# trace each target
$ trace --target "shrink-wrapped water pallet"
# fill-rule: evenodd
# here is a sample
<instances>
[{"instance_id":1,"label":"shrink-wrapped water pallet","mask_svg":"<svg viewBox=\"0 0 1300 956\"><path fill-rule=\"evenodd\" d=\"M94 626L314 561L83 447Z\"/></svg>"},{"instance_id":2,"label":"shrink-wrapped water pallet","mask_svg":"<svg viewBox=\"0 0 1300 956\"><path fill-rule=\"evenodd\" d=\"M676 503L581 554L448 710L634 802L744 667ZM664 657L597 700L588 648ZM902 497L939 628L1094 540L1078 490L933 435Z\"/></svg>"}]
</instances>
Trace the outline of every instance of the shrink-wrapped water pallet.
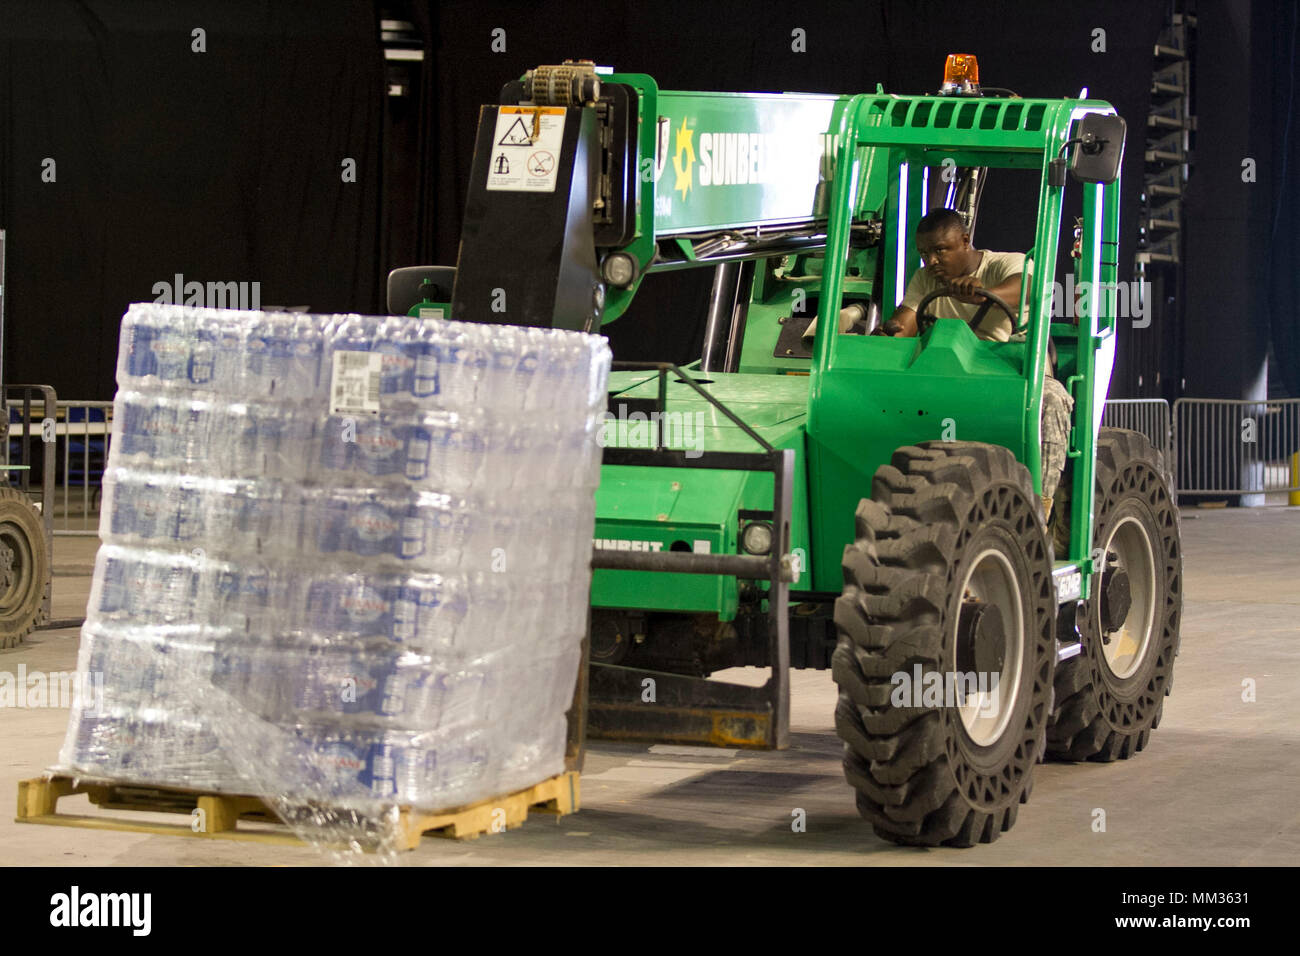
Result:
<instances>
[{"instance_id":1,"label":"shrink-wrapped water pallet","mask_svg":"<svg viewBox=\"0 0 1300 956\"><path fill-rule=\"evenodd\" d=\"M321 316L135 305L123 318L111 450L105 474L100 547L78 662L85 694L74 709L59 761L64 772L147 784L260 795L368 812L392 804L435 809L462 805L530 785L562 771L566 729L587 613L590 553L609 352L604 338L577 333L399 317Z\"/></svg>"}]
</instances>

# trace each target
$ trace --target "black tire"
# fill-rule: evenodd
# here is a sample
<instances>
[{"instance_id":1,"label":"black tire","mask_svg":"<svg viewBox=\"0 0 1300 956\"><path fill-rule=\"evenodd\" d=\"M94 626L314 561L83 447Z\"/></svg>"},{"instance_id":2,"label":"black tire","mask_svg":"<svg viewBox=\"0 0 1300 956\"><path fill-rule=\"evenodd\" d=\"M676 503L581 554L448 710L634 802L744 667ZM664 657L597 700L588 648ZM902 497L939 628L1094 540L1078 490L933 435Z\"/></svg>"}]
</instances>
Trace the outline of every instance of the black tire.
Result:
<instances>
[{"instance_id":1,"label":"black tire","mask_svg":"<svg viewBox=\"0 0 1300 956\"><path fill-rule=\"evenodd\" d=\"M1099 586L1081 611L1079 627L1084 642L1081 654L1058 665L1055 682L1056 707L1048 734L1048 755L1069 761L1126 759L1145 748L1161 717L1164 699L1172 689L1172 670L1178 645L1182 606L1181 579L1182 562L1177 505L1169 493L1162 458L1142 433L1103 427L1096 445L1094 555L1108 544L1144 536L1151 548L1151 576L1139 573L1130 576L1134 599L1123 626L1140 634L1137 651L1123 659L1131 662L1113 668L1106 654L1117 634L1129 640L1128 630L1103 635ZM1144 578L1151 588L1150 628L1136 622L1141 604L1139 596Z\"/></svg>"},{"instance_id":2,"label":"black tire","mask_svg":"<svg viewBox=\"0 0 1300 956\"><path fill-rule=\"evenodd\" d=\"M42 517L25 494L13 488L0 486L0 557L7 553L13 556L9 562L0 561L0 648L16 647L42 621L44 596L50 573L49 559Z\"/></svg>"},{"instance_id":3,"label":"black tire","mask_svg":"<svg viewBox=\"0 0 1300 956\"><path fill-rule=\"evenodd\" d=\"M1050 556L1038 499L1028 472L1006 448L967 442L931 442L900 448L874 476L871 499L861 501L856 513L856 539L844 552L844 589L834 608L838 639L831 667L840 690L835 725L845 744L844 768L861 813L882 838L902 844L967 846L991 842L1015 823L1019 805L1027 800L1050 714L1055 650L1055 605ZM966 581L978 556L982 566L990 552L1009 569L1008 606L1018 609L1023 628L1005 727L981 746L971 738L956 706L893 706L894 674L914 672L942 674L957 670L956 630Z\"/></svg>"}]
</instances>

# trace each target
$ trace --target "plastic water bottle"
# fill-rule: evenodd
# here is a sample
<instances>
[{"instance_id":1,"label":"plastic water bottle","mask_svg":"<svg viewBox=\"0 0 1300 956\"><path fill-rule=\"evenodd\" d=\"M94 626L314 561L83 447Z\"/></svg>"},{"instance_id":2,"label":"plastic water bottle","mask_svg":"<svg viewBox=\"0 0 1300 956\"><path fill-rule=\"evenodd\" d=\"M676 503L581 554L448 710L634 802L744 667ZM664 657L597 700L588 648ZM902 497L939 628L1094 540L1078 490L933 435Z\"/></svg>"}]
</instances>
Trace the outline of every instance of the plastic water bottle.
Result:
<instances>
[{"instance_id":1,"label":"plastic water bottle","mask_svg":"<svg viewBox=\"0 0 1300 956\"><path fill-rule=\"evenodd\" d=\"M245 558L237 562L208 559L202 569L204 610L218 626L229 629L233 634L268 636L288 624L284 609L297 582L278 567Z\"/></svg>"},{"instance_id":2,"label":"plastic water bottle","mask_svg":"<svg viewBox=\"0 0 1300 956\"><path fill-rule=\"evenodd\" d=\"M233 440L229 447L230 475L243 478L269 478L300 479L309 474L318 455L316 423L318 416L290 405L276 405L259 403L230 405L227 427Z\"/></svg>"},{"instance_id":3,"label":"plastic water bottle","mask_svg":"<svg viewBox=\"0 0 1300 956\"><path fill-rule=\"evenodd\" d=\"M175 508L168 508L168 536L171 541L183 546L206 541L206 529L204 524L207 493L207 479L185 476L168 489Z\"/></svg>"},{"instance_id":4,"label":"plastic water bottle","mask_svg":"<svg viewBox=\"0 0 1300 956\"><path fill-rule=\"evenodd\" d=\"M108 618L122 623L147 626L159 623L189 623L196 614L199 585L196 560L189 555L104 545L97 555L95 576L87 617Z\"/></svg>"},{"instance_id":5,"label":"plastic water bottle","mask_svg":"<svg viewBox=\"0 0 1300 956\"><path fill-rule=\"evenodd\" d=\"M405 580L398 592L394 603L393 640L417 652L441 655L456 646L468 608L468 595L464 579L456 575L412 575Z\"/></svg>"},{"instance_id":6,"label":"plastic water bottle","mask_svg":"<svg viewBox=\"0 0 1300 956\"><path fill-rule=\"evenodd\" d=\"M150 344L155 358L155 374L160 384L182 386L188 382L192 354L196 341L193 315L187 309L178 309L161 316L153 327L153 336Z\"/></svg>"},{"instance_id":7,"label":"plastic water bottle","mask_svg":"<svg viewBox=\"0 0 1300 956\"><path fill-rule=\"evenodd\" d=\"M420 425L406 426L405 435L405 446L406 454L404 475L407 480L417 482L425 480L428 476L430 468L430 459L432 448L432 440L429 431Z\"/></svg>"},{"instance_id":8,"label":"plastic water bottle","mask_svg":"<svg viewBox=\"0 0 1300 956\"><path fill-rule=\"evenodd\" d=\"M131 306L123 317L120 328L117 379L119 386L126 388L144 384L147 379L156 377L157 361L153 348L153 341L158 328L159 319L152 305L138 303Z\"/></svg>"},{"instance_id":9,"label":"plastic water bottle","mask_svg":"<svg viewBox=\"0 0 1300 956\"><path fill-rule=\"evenodd\" d=\"M291 352L286 385L283 391L284 397L303 404L323 403L327 397L328 383L324 374L325 341L323 327L318 319L308 316L301 316L294 319L289 331Z\"/></svg>"},{"instance_id":10,"label":"plastic water bottle","mask_svg":"<svg viewBox=\"0 0 1300 956\"><path fill-rule=\"evenodd\" d=\"M187 381L192 388L230 397L239 395L239 365L232 366L232 359L238 363L242 325L237 317L210 310L199 310L194 317L194 342L189 364Z\"/></svg>"},{"instance_id":11,"label":"plastic water bottle","mask_svg":"<svg viewBox=\"0 0 1300 956\"><path fill-rule=\"evenodd\" d=\"M535 410L541 399L539 395L544 380L543 371L543 359L546 342L544 330L530 327L521 329L518 341L518 356L514 372L513 396L508 407L509 413L514 415Z\"/></svg>"},{"instance_id":12,"label":"plastic water bottle","mask_svg":"<svg viewBox=\"0 0 1300 956\"><path fill-rule=\"evenodd\" d=\"M442 323L428 322L421 322L416 328L411 348L411 352L415 360L412 383L412 399L423 407L435 404L440 392L440 348L438 344Z\"/></svg>"},{"instance_id":13,"label":"plastic water bottle","mask_svg":"<svg viewBox=\"0 0 1300 956\"><path fill-rule=\"evenodd\" d=\"M293 353L293 318L280 314L258 313L249 321L244 346L245 360L242 384L246 395L255 399L284 398L293 399L287 391L290 363Z\"/></svg>"},{"instance_id":14,"label":"plastic water bottle","mask_svg":"<svg viewBox=\"0 0 1300 956\"><path fill-rule=\"evenodd\" d=\"M175 411L175 443L173 450L175 471L180 474L197 475L210 475L217 465L212 456L221 447L218 440L219 414L220 406L203 398L191 401L179 401Z\"/></svg>"},{"instance_id":15,"label":"plastic water bottle","mask_svg":"<svg viewBox=\"0 0 1300 956\"><path fill-rule=\"evenodd\" d=\"M318 411L295 406L285 409L281 416L275 461L267 467L267 475L294 481L302 481L312 477L315 472L313 462L317 459L322 439L319 427L320 416Z\"/></svg>"},{"instance_id":16,"label":"plastic water bottle","mask_svg":"<svg viewBox=\"0 0 1300 956\"><path fill-rule=\"evenodd\" d=\"M391 410L414 402L416 367L421 346L418 320L403 316L393 316L384 320L375 331L375 341L374 350L381 354L381 401L385 409Z\"/></svg>"},{"instance_id":17,"label":"plastic water bottle","mask_svg":"<svg viewBox=\"0 0 1300 956\"><path fill-rule=\"evenodd\" d=\"M206 324L214 344L213 390L228 401L241 399L247 395L244 383L244 361L249 323L248 316L213 316L209 314Z\"/></svg>"},{"instance_id":18,"label":"plastic water bottle","mask_svg":"<svg viewBox=\"0 0 1300 956\"><path fill-rule=\"evenodd\" d=\"M296 543L296 528L292 523L294 511L283 484L274 480L243 479L223 482L212 488L208 521L213 541L221 543L224 550L233 555L283 557L294 554Z\"/></svg>"},{"instance_id":19,"label":"plastic water bottle","mask_svg":"<svg viewBox=\"0 0 1300 956\"><path fill-rule=\"evenodd\" d=\"M483 343L487 358L479 391L482 407L508 414L512 409L520 407L516 403L516 372L519 360L519 336L516 329L510 325L494 328L494 334Z\"/></svg>"},{"instance_id":20,"label":"plastic water bottle","mask_svg":"<svg viewBox=\"0 0 1300 956\"><path fill-rule=\"evenodd\" d=\"M350 416L340 415L332 415L325 419L320 430L320 443L319 466L326 471L321 478L327 483L341 482L347 479L341 477L352 470L352 460L356 450L356 420Z\"/></svg>"},{"instance_id":21,"label":"plastic water bottle","mask_svg":"<svg viewBox=\"0 0 1300 956\"><path fill-rule=\"evenodd\" d=\"M297 728L301 746L309 754L313 767L319 768L319 778L311 781L314 786L304 795L323 800L342 803L369 795L371 790L371 752L376 740L371 736L334 722L319 728L305 727Z\"/></svg>"},{"instance_id":22,"label":"plastic water bottle","mask_svg":"<svg viewBox=\"0 0 1300 956\"><path fill-rule=\"evenodd\" d=\"M474 427L473 436L486 436L486 447L476 448L474 454L482 466L491 460L491 467L480 467L477 471L477 480L467 481L464 487L468 489L477 486L496 491L530 486L542 477L539 473L537 457L532 454L533 446L538 437L528 424L506 419L488 420Z\"/></svg>"},{"instance_id":23,"label":"plastic water bottle","mask_svg":"<svg viewBox=\"0 0 1300 956\"><path fill-rule=\"evenodd\" d=\"M124 458L133 459L139 456L153 456L153 440L151 427L156 401L153 397L136 391L122 389L115 395L111 445L115 462L119 462Z\"/></svg>"},{"instance_id":24,"label":"plastic water bottle","mask_svg":"<svg viewBox=\"0 0 1300 956\"><path fill-rule=\"evenodd\" d=\"M457 411L465 411L479 407L479 384L485 374L489 359L487 351L473 330L448 323L439 329L435 341L439 364L438 379L440 387L437 404L440 408Z\"/></svg>"},{"instance_id":25,"label":"plastic water bottle","mask_svg":"<svg viewBox=\"0 0 1300 956\"><path fill-rule=\"evenodd\" d=\"M317 574L307 579L305 615L309 626L316 633L326 634L343 633L356 637L389 637L393 629L394 594L397 584L387 577L357 574Z\"/></svg>"},{"instance_id":26,"label":"plastic water bottle","mask_svg":"<svg viewBox=\"0 0 1300 956\"><path fill-rule=\"evenodd\" d=\"M405 532L404 523L409 507L409 501L406 497L377 489L344 489L332 488L308 497L305 503L303 522L304 529L314 529L312 546L317 553L325 555L347 554L359 557L391 556L400 560Z\"/></svg>"},{"instance_id":27,"label":"plastic water bottle","mask_svg":"<svg viewBox=\"0 0 1300 956\"><path fill-rule=\"evenodd\" d=\"M218 391L220 384L217 380L217 360L220 349L219 328L210 316L204 315L197 320L195 326L195 339L190 357L187 378L188 383L197 389Z\"/></svg>"},{"instance_id":28,"label":"plastic water bottle","mask_svg":"<svg viewBox=\"0 0 1300 956\"><path fill-rule=\"evenodd\" d=\"M418 516L425 530L425 550L419 561L420 567L440 571L455 571L461 567L477 517L470 503L462 497L432 492L419 493L413 508L413 515Z\"/></svg>"},{"instance_id":29,"label":"plastic water bottle","mask_svg":"<svg viewBox=\"0 0 1300 956\"><path fill-rule=\"evenodd\" d=\"M359 419L355 422L355 447L353 459L362 473L376 477L404 474L407 464L407 427L400 416L384 414L372 417Z\"/></svg>"},{"instance_id":30,"label":"plastic water bottle","mask_svg":"<svg viewBox=\"0 0 1300 956\"><path fill-rule=\"evenodd\" d=\"M428 463L421 486L448 493L463 493L479 485L484 479L484 472L488 464L488 452L492 436L489 432L492 427L491 420L481 415L452 412L437 412L426 415L421 421L422 439L427 438L429 444Z\"/></svg>"},{"instance_id":31,"label":"plastic water bottle","mask_svg":"<svg viewBox=\"0 0 1300 956\"><path fill-rule=\"evenodd\" d=\"M460 639L456 650L463 654L474 655L501 644L503 632L508 624L514 631L516 622L510 619L511 603L507 576L490 572L475 571L467 575L469 597L466 618L459 635Z\"/></svg>"}]
</instances>

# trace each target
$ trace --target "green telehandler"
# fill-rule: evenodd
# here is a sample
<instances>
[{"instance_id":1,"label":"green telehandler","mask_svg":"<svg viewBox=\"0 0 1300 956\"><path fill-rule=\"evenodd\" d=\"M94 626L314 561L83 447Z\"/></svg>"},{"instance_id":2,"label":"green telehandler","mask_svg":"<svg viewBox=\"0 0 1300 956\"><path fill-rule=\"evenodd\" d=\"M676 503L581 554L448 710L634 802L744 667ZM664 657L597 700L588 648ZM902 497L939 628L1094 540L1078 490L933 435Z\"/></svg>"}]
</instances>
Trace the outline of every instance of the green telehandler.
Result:
<instances>
[{"instance_id":1,"label":"green telehandler","mask_svg":"<svg viewBox=\"0 0 1300 956\"><path fill-rule=\"evenodd\" d=\"M482 106L457 266L397 269L389 279L390 311L593 331L623 315L647 275L704 267L715 270L701 359L686 365L617 362L610 377L602 477L596 500L589 669L580 681L589 736L782 749L789 744L789 667L829 668L840 691L834 719L859 810L882 838L904 844L972 846L1011 828L1045 754L1076 761L1126 759L1145 747L1170 690L1181 615L1179 518L1159 454L1142 434L1100 426L1115 351L1119 186L1125 124L1103 100L981 96L974 56L951 56L939 95L832 95L665 92L646 74L612 72L584 60L537 68L503 87L499 103ZM983 184L999 170L1022 170L1038 191L1019 304L992 295L969 324L919 304L917 337L878 334L918 266L916 225L930 208L953 208L973 230ZM1065 466L1050 518L1044 514L1041 420L1045 376L1054 375L1073 399ZM1081 210L1064 258L1080 295L1075 318L1052 319L1065 196L1076 189ZM989 308L1004 311L1016 332L1008 341L985 341L973 331ZM737 665L772 668L760 688L705 678Z\"/></svg>"}]
</instances>

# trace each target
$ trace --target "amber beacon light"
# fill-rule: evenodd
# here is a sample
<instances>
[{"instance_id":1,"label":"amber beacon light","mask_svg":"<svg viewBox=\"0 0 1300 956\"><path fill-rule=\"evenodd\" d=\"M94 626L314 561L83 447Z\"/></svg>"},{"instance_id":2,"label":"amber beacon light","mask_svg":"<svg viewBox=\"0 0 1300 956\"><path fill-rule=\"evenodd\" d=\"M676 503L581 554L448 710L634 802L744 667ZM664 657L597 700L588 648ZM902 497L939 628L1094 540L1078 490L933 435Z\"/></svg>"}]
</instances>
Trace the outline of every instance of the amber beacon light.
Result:
<instances>
[{"instance_id":1,"label":"amber beacon light","mask_svg":"<svg viewBox=\"0 0 1300 956\"><path fill-rule=\"evenodd\" d=\"M977 58L972 54L950 54L946 59L943 84L941 88L941 94L968 93L979 93L979 72Z\"/></svg>"}]
</instances>

